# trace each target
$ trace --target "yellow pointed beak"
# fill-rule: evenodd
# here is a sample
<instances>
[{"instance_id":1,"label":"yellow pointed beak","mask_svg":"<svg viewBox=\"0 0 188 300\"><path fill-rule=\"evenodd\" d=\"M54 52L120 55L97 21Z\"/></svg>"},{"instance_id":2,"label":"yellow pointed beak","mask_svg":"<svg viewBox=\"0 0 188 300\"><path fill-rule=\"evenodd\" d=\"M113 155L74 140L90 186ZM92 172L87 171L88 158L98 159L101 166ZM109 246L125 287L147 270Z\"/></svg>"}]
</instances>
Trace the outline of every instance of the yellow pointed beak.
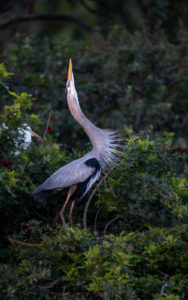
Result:
<instances>
[{"instance_id":1,"label":"yellow pointed beak","mask_svg":"<svg viewBox=\"0 0 188 300\"><path fill-rule=\"evenodd\" d=\"M68 76L68 81L71 81L72 77L72 62L70 57L69 63Z\"/></svg>"}]
</instances>

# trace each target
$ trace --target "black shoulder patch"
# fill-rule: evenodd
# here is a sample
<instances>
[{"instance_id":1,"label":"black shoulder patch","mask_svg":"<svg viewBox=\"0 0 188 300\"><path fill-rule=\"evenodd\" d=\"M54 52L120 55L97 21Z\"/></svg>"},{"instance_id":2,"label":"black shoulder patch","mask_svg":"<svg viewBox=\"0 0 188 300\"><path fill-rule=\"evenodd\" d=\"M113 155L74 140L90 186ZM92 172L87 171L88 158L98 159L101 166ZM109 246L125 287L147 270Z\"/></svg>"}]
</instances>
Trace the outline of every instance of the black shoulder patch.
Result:
<instances>
[{"instance_id":1,"label":"black shoulder patch","mask_svg":"<svg viewBox=\"0 0 188 300\"><path fill-rule=\"evenodd\" d=\"M95 167L97 171L98 170L100 169L100 165L97 159L96 158L92 158L90 159L89 159L86 161L85 162L86 165L91 167Z\"/></svg>"}]
</instances>

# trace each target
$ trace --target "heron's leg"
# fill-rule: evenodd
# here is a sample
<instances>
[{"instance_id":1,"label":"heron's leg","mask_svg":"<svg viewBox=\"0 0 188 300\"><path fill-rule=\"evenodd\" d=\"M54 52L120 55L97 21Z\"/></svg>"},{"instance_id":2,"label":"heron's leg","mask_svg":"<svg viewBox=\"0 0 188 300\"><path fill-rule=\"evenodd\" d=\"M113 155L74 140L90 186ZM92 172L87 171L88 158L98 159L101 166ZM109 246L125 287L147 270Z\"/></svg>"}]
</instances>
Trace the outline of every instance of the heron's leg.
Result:
<instances>
[{"instance_id":1,"label":"heron's leg","mask_svg":"<svg viewBox=\"0 0 188 300\"><path fill-rule=\"evenodd\" d=\"M72 194L73 194L77 187L77 185L74 185L70 187L68 193L66 200L64 204L61 209L59 214L63 224L64 225L66 224L64 216L64 212L65 208L67 205Z\"/></svg>"},{"instance_id":2,"label":"heron's leg","mask_svg":"<svg viewBox=\"0 0 188 300\"><path fill-rule=\"evenodd\" d=\"M66 205L67 205L71 195L69 195L69 191L66 199L66 200L59 213L61 219L64 226L66 224L64 216L64 212Z\"/></svg>"},{"instance_id":3,"label":"heron's leg","mask_svg":"<svg viewBox=\"0 0 188 300\"><path fill-rule=\"evenodd\" d=\"M72 217L72 212L74 207L75 201L74 199L71 204L71 206L69 214L69 219L71 226L73 226Z\"/></svg>"}]
</instances>

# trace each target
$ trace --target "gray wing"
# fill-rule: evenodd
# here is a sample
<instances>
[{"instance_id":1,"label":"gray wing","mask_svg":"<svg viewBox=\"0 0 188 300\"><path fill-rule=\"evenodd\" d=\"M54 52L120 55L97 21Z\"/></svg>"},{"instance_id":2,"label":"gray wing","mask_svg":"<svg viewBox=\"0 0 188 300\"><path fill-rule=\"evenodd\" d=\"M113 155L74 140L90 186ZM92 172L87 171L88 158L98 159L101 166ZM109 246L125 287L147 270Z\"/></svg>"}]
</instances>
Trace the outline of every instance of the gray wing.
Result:
<instances>
[{"instance_id":1,"label":"gray wing","mask_svg":"<svg viewBox=\"0 0 188 300\"><path fill-rule=\"evenodd\" d=\"M35 195L41 192L46 190L61 189L72 186L73 185L84 181L92 174L92 170L93 168L86 165L85 162L90 158L94 157L94 156L91 151L83 157L67 164L59 169L55 172L41 185L35 190L34 189L33 195Z\"/></svg>"}]
</instances>

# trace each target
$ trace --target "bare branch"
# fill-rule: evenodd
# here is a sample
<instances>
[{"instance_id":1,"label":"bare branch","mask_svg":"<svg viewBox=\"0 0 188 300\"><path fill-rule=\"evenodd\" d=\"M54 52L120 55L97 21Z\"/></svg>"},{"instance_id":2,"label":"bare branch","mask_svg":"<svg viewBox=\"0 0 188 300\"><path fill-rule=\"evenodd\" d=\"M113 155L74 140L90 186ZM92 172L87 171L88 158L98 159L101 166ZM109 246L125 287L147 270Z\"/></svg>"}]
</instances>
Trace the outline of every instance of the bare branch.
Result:
<instances>
[{"instance_id":1,"label":"bare branch","mask_svg":"<svg viewBox=\"0 0 188 300\"><path fill-rule=\"evenodd\" d=\"M100 211L102 207L103 206L99 206L99 207L96 214L94 224L94 231L97 232L97 219Z\"/></svg>"},{"instance_id":2,"label":"bare branch","mask_svg":"<svg viewBox=\"0 0 188 300\"><path fill-rule=\"evenodd\" d=\"M44 246L44 244L32 244L20 241L15 239L9 238L8 239L12 245L16 245L15 244L27 247L39 248Z\"/></svg>"},{"instance_id":3,"label":"bare branch","mask_svg":"<svg viewBox=\"0 0 188 300\"><path fill-rule=\"evenodd\" d=\"M119 218L121 217L118 217L120 216L116 217L109 221L105 226L103 235L106 235L107 228L115 221Z\"/></svg>"},{"instance_id":4,"label":"bare branch","mask_svg":"<svg viewBox=\"0 0 188 300\"><path fill-rule=\"evenodd\" d=\"M48 129L51 117L52 111L50 111L49 115L46 126L43 136L43 138L41 139L45 140Z\"/></svg>"},{"instance_id":5,"label":"bare branch","mask_svg":"<svg viewBox=\"0 0 188 300\"><path fill-rule=\"evenodd\" d=\"M188 68L188 60L184 60L182 61L178 64L174 66L172 66L166 69L166 72L169 73L176 71L180 69Z\"/></svg>"},{"instance_id":6,"label":"bare branch","mask_svg":"<svg viewBox=\"0 0 188 300\"><path fill-rule=\"evenodd\" d=\"M62 276L59 277L53 281L48 285L44 286L40 286L38 287L42 290L45 290L53 288L62 278Z\"/></svg>"},{"instance_id":7,"label":"bare branch","mask_svg":"<svg viewBox=\"0 0 188 300\"><path fill-rule=\"evenodd\" d=\"M87 24L83 21L75 17L66 15L64 14L32 14L30 15L20 16L12 18L7 21L3 22L0 23L0 29L4 29L11 25L13 25L19 23L27 22L36 20L43 21L66 21L74 23L78 25L84 29L90 32L94 31L93 30L91 26Z\"/></svg>"},{"instance_id":8,"label":"bare branch","mask_svg":"<svg viewBox=\"0 0 188 300\"><path fill-rule=\"evenodd\" d=\"M86 204L84 212L83 221L83 225L86 230L87 228L87 214L89 206L93 198L97 191L100 187L102 184L110 174L114 168L114 166L112 166L105 175L99 182L96 186L94 190L92 192Z\"/></svg>"}]
</instances>

